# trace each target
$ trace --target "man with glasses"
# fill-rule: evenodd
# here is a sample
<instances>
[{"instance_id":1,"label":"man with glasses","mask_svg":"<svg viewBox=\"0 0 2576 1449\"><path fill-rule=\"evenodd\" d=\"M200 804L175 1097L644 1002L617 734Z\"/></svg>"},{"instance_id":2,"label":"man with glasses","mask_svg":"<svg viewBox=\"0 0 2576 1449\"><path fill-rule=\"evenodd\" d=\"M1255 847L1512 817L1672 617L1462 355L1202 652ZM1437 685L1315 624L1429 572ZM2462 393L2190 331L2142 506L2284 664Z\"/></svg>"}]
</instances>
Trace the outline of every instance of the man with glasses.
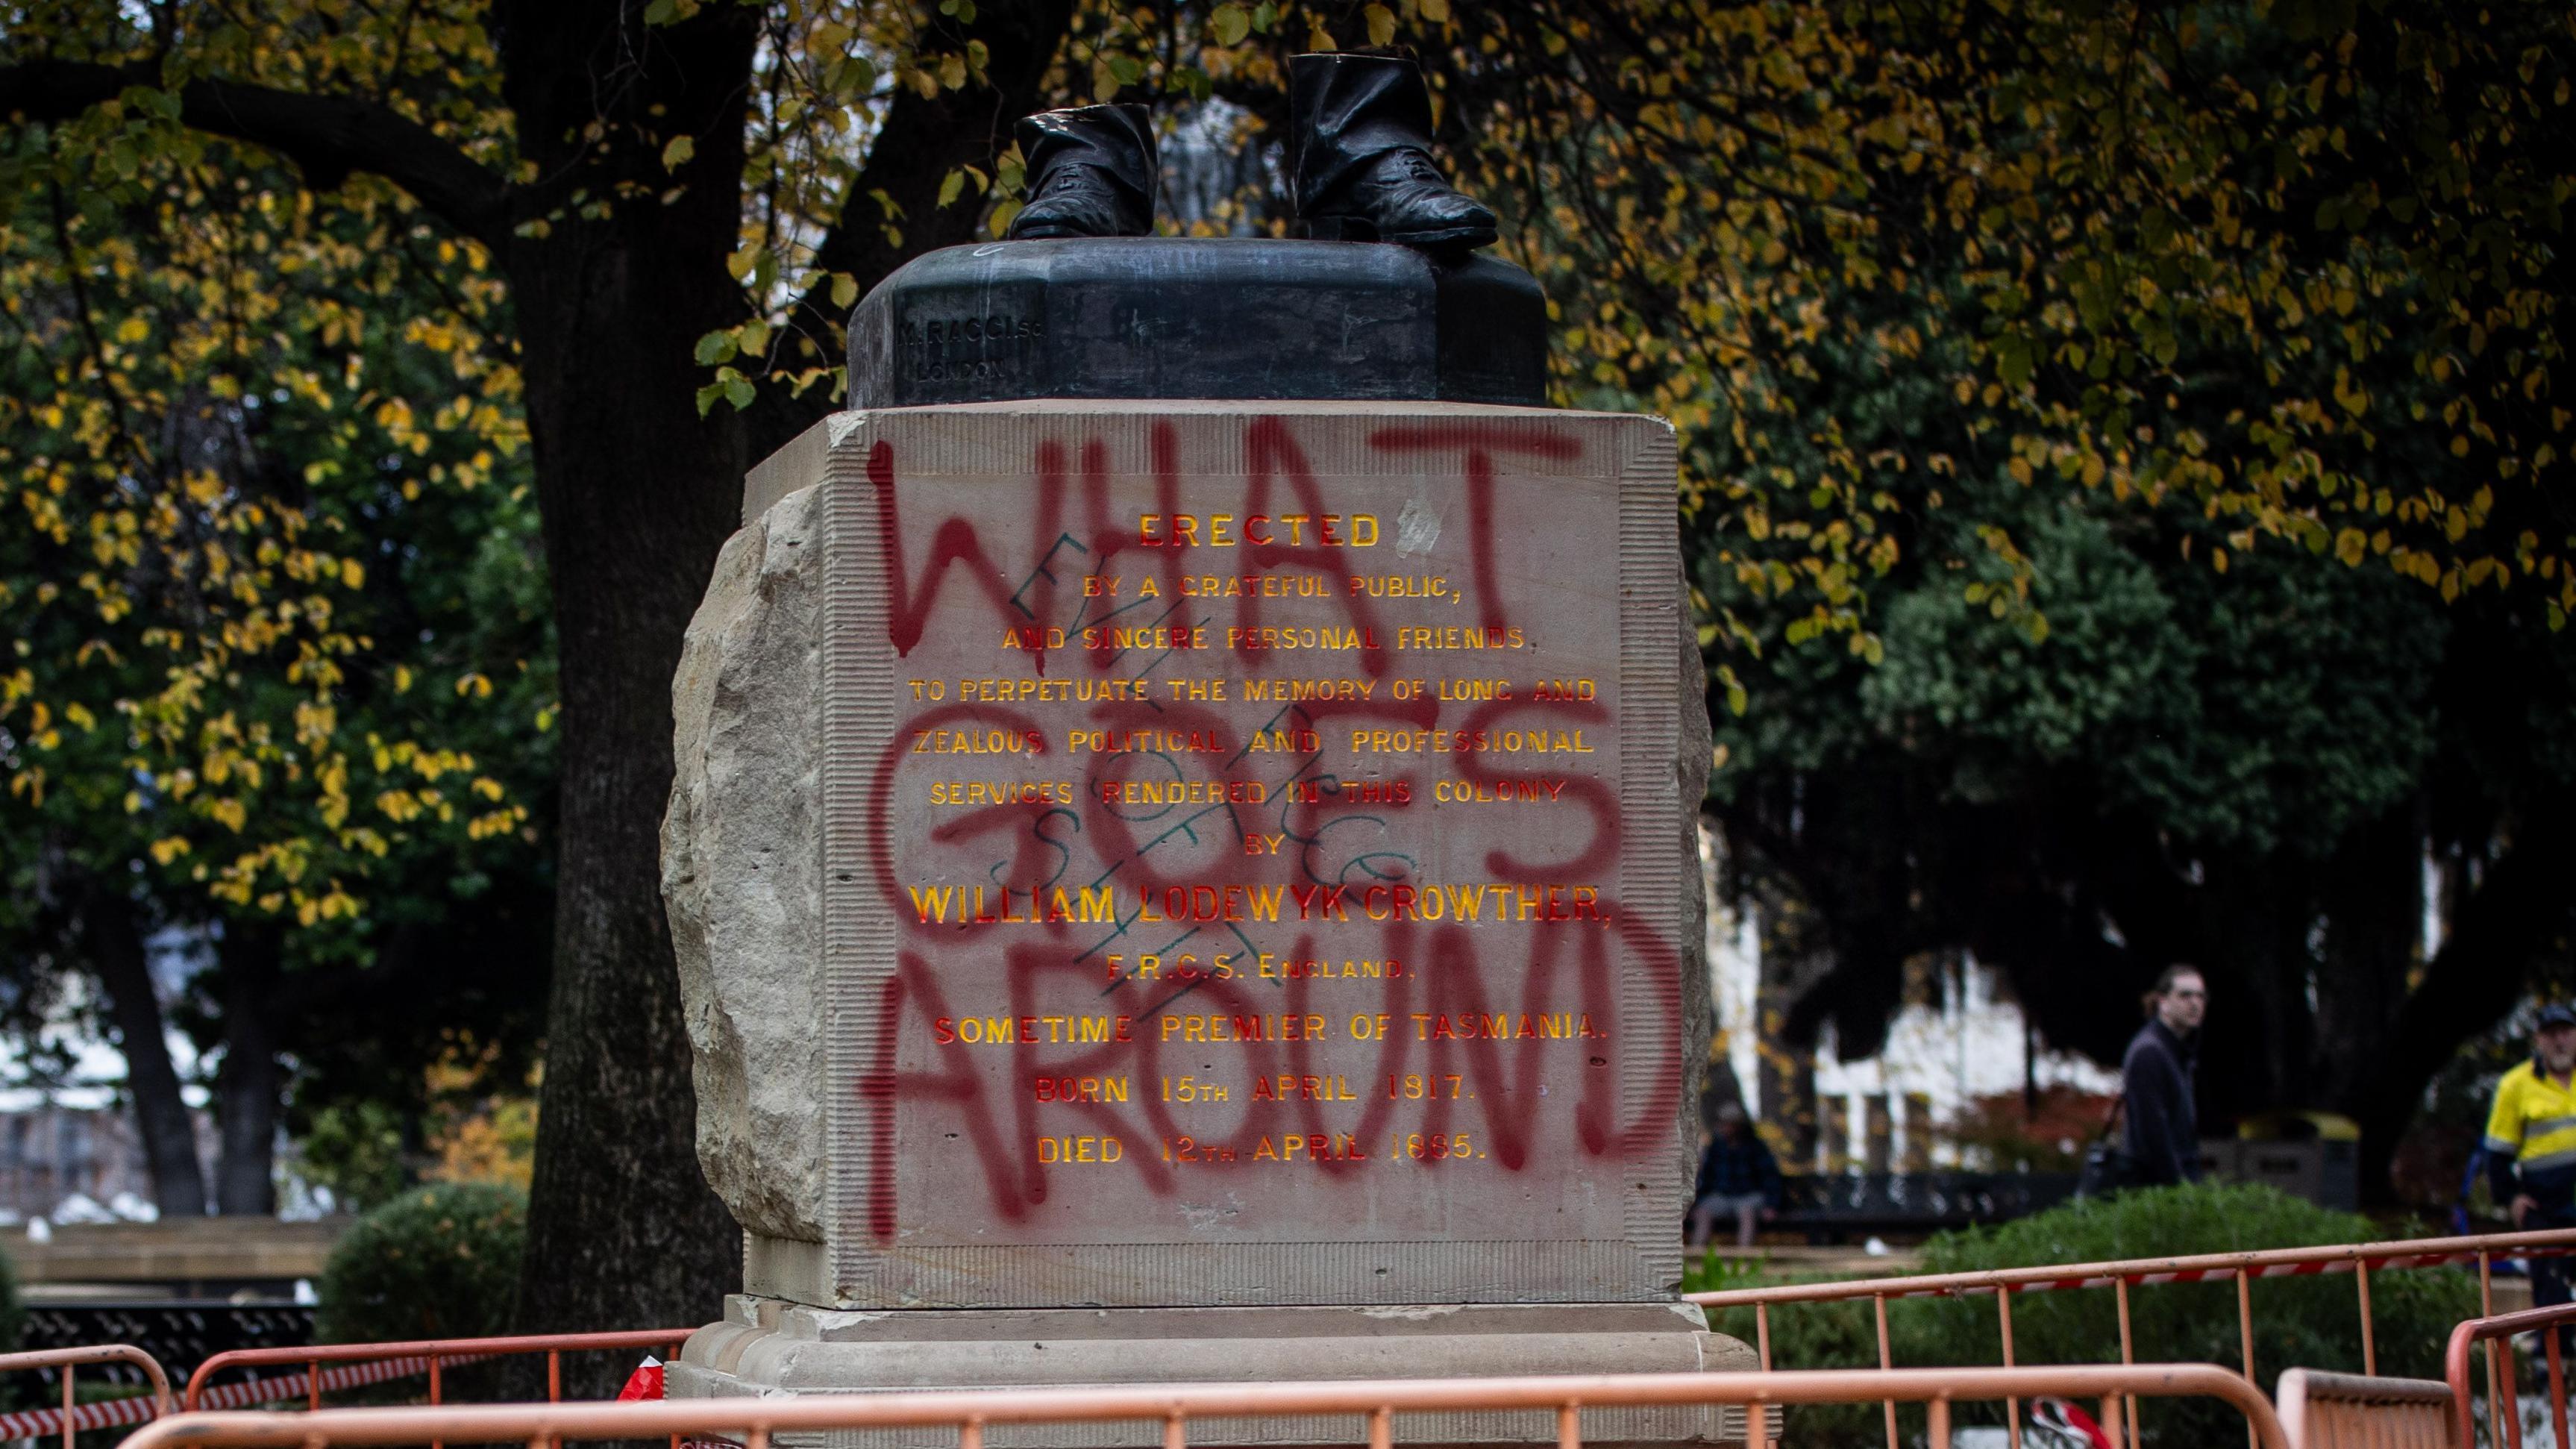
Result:
<instances>
[{"instance_id":1,"label":"man with glasses","mask_svg":"<svg viewBox=\"0 0 2576 1449\"><path fill-rule=\"evenodd\" d=\"M2124 1148L2131 1164L2133 1186L2154 1186L2199 1181L2200 1171L2194 1080L2198 1034L2208 1002L2205 981L2195 967L2178 963L2165 969L2145 1003L2149 1017L2128 1046L2123 1063Z\"/></svg>"}]
</instances>

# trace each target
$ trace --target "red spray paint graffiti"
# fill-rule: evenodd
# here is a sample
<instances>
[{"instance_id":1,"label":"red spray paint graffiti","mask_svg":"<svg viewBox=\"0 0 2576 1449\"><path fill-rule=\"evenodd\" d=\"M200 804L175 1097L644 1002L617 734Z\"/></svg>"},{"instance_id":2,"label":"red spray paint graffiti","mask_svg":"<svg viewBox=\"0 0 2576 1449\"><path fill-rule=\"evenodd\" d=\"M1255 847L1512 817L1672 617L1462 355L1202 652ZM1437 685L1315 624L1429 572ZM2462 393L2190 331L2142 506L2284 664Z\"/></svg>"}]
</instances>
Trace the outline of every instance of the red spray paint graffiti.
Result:
<instances>
[{"instance_id":1,"label":"red spray paint graffiti","mask_svg":"<svg viewBox=\"0 0 2576 1449\"><path fill-rule=\"evenodd\" d=\"M1267 416L1241 427L1238 457L1186 459L1170 423L1151 428L1144 459L1115 459L1102 439L1041 441L1006 508L971 506L876 443L866 469L902 705L865 795L875 905L901 924L861 1087L875 1143L863 1216L880 1243L911 1228L901 1194L918 1189L1000 1233L1045 1233L1070 1184L1138 1210L1245 1192L1283 1168L1390 1215L1391 1231L1434 1210L1386 1185L1433 1173L1521 1180L1669 1147L1680 1093L1682 954L1618 888L1628 839L1617 784L1623 740L1616 682L1597 673L1616 653L1614 538L1585 510L1548 510L1581 460L1578 441L1552 427L1385 427L1369 440L1389 482L1319 474L1289 420ZM1442 523L1463 512L1463 550Z\"/></svg>"}]
</instances>

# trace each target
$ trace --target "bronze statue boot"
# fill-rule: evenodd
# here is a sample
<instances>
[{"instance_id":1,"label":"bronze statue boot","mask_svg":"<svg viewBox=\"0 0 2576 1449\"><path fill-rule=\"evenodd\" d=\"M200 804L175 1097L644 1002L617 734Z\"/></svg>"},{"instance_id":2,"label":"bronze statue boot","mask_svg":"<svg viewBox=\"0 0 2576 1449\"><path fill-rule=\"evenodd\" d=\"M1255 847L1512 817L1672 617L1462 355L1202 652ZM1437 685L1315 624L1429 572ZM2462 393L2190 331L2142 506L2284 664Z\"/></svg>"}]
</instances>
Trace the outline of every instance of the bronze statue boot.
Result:
<instances>
[{"instance_id":1,"label":"bronze statue boot","mask_svg":"<svg viewBox=\"0 0 2576 1449\"><path fill-rule=\"evenodd\" d=\"M1298 213L1310 237L1332 240L1375 240L1429 249L1470 249L1491 244L1497 237L1496 219L1488 209L1453 188L1430 156L1432 124L1427 85L1418 66L1406 59L1348 54L1300 54L1291 59L1291 145L1295 154Z\"/></svg>"},{"instance_id":2,"label":"bronze statue boot","mask_svg":"<svg viewBox=\"0 0 2576 1449\"><path fill-rule=\"evenodd\" d=\"M1050 111L1020 119L1015 133L1024 159L1026 202L1007 228L1008 240L1149 235L1158 174L1156 141L1148 108L1137 104L1113 104Z\"/></svg>"}]
</instances>

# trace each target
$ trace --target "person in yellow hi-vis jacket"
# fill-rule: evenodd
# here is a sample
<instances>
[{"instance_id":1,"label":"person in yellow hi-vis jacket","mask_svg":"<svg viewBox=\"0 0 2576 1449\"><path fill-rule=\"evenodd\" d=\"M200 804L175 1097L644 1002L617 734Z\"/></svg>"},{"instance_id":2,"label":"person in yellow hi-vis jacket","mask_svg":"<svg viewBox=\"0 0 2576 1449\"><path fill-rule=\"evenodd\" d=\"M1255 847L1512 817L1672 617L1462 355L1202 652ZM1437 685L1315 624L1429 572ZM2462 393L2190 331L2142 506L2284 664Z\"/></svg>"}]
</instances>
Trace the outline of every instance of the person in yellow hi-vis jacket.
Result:
<instances>
[{"instance_id":1,"label":"person in yellow hi-vis jacket","mask_svg":"<svg viewBox=\"0 0 2576 1449\"><path fill-rule=\"evenodd\" d=\"M2533 1058L2510 1069L2499 1083L2484 1142L2494 1200L2507 1204L2515 1229L2576 1226L2576 1009L2555 1003L2542 1008L2535 1033ZM2571 1301L2564 1257L2530 1258L2534 1306L2550 1306Z\"/></svg>"}]
</instances>

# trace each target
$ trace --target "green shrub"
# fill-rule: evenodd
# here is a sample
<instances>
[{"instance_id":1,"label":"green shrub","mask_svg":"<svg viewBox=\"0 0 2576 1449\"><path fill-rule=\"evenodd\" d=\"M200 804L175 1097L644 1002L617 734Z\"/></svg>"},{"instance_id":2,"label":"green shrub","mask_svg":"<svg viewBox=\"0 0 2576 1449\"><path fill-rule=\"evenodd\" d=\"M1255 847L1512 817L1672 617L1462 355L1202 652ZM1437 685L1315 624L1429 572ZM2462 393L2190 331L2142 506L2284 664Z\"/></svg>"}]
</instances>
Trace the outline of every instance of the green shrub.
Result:
<instances>
[{"instance_id":1,"label":"green shrub","mask_svg":"<svg viewBox=\"0 0 2576 1449\"><path fill-rule=\"evenodd\" d=\"M23 1307L16 1282L14 1266L6 1252L0 1252L0 1353L13 1351L18 1347L23 1326ZM29 1395L38 1388L33 1374L0 1374L0 1411L19 1409L31 1402Z\"/></svg>"},{"instance_id":2,"label":"green shrub","mask_svg":"<svg viewBox=\"0 0 2576 1449\"><path fill-rule=\"evenodd\" d=\"M1873 1307L1867 1300L1772 1306L1768 1315L1772 1366L1783 1369L1857 1368L1878 1366ZM1884 1445L1883 1412L1874 1404L1805 1405L1788 1410L1792 1443L1826 1446L1880 1446ZM1732 1308L1710 1314L1712 1329L1758 1345L1760 1329L1754 1309ZM1714 1284L1718 1288L1763 1287L1829 1281L1828 1277L1812 1274L1781 1274Z\"/></svg>"},{"instance_id":3,"label":"green shrub","mask_svg":"<svg viewBox=\"0 0 2576 1449\"><path fill-rule=\"evenodd\" d=\"M2071 1204L2001 1226L1936 1236L1926 1245L1922 1271L1933 1273L2358 1242L2384 1236L2364 1217L2325 1210L2267 1189L2235 1183L2138 1190L2109 1200ZM2358 1372L2362 1365L2357 1290L2351 1274L2257 1280L2251 1285L2257 1378L2267 1390L2281 1370L2295 1366ZM2374 1275L2371 1285L2378 1369L2382 1374L2439 1378L2441 1349L2453 1324L2478 1312L2475 1279L2460 1271L2411 1269ZM2206 1283L2141 1286L2130 1290L2134 1356L2140 1361L2203 1361L2242 1366L2233 1279ZM2117 1363L2119 1342L2115 1293L2104 1288L2017 1294L2012 1303L2018 1364ZM1997 1300L1991 1294L1959 1299L1907 1298L1889 1302L1890 1349L1898 1366L1976 1366L2002 1363ZM1785 1368L1872 1367L1878 1361L1869 1304L1775 1306L1770 1315L1775 1365ZM2140 1403L2143 1433L2166 1443L2225 1443L2241 1433L2236 1414L2212 1403L2184 1400ZM1797 1411L1791 1422L1802 1443L1859 1446L1884 1442L1880 1416L1874 1407L1862 1413L1840 1408ZM1750 1341L1755 1330L1750 1310L1729 1310L1712 1326ZM1961 1405L1959 1423L2002 1422L2001 1407ZM1906 1414L1909 1435L1921 1430L1917 1411Z\"/></svg>"},{"instance_id":4,"label":"green shrub","mask_svg":"<svg viewBox=\"0 0 2576 1449\"><path fill-rule=\"evenodd\" d=\"M402 1192L407 1178L401 1116L391 1106L371 1100L328 1106L316 1112L300 1143L298 1170L309 1184L330 1189L340 1210L364 1210L389 1203Z\"/></svg>"},{"instance_id":5,"label":"green shrub","mask_svg":"<svg viewBox=\"0 0 2576 1449\"><path fill-rule=\"evenodd\" d=\"M19 1344L24 1315L13 1263L5 1252L0 1252L0 1352L14 1351Z\"/></svg>"},{"instance_id":6,"label":"green shrub","mask_svg":"<svg viewBox=\"0 0 2576 1449\"><path fill-rule=\"evenodd\" d=\"M482 1336L501 1333L511 1309L525 1237L525 1195L514 1188L491 1184L436 1184L417 1189L361 1216L331 1254L320 1285L316 1333L322 1342L363 1342Z\"/></svg>"}]
</instances>

